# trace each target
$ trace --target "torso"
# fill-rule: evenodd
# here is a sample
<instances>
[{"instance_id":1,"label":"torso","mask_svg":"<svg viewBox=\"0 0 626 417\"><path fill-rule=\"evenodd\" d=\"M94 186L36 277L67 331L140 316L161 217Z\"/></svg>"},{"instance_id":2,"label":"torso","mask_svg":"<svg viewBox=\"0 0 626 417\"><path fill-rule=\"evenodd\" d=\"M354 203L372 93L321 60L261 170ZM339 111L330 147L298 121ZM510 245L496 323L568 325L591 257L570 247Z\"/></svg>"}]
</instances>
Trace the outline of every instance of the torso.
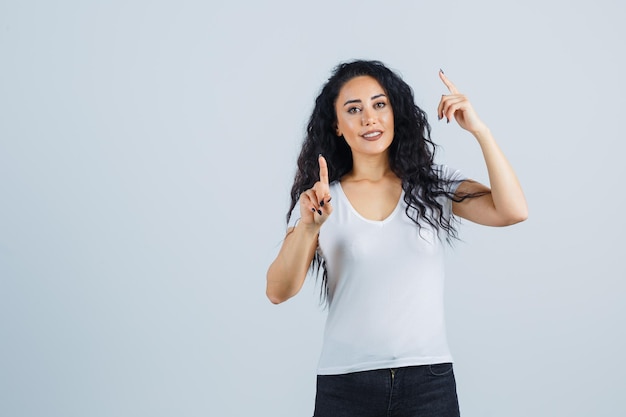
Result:
<instances>
[{"instance_id":1,"label":"torso","mask_svg":"<svg viewBox=\"0 0 626 417\"><path fill-rule=\"evenodd\" d=\"M407 208L400 180L394 178L378 181L353 181L345 177L341 181L329 184L334 212L320 228L317 252L324 259L327 275L328 313L318 371L320 375L342 374L367 370L452 362L446 339L443 299L444 269L444 248L434 229L428 224L417 225L405 212ZM444 216L449 216L451 209L450 200L441 198Z\"/></svg>"}]
</instances>

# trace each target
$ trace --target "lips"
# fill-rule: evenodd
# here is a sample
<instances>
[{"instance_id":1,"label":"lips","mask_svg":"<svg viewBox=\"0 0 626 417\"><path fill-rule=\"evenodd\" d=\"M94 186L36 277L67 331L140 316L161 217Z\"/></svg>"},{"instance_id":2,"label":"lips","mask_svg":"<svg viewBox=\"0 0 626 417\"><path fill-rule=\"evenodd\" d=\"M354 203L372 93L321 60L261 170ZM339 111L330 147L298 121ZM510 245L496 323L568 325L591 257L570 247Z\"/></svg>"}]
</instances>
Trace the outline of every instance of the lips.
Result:
<instances>
[{"instance_id":1,"label":"lips","mask_svg":"<svg viewBox=\"0 0 626 417\"><path fill-rule=\"evenodd\" d=\"M372 130L374 131L369 131L361 135L365 140L372 141L377 140L382 136L383 132L379 130Z\"/></svg>"}]
</instances>

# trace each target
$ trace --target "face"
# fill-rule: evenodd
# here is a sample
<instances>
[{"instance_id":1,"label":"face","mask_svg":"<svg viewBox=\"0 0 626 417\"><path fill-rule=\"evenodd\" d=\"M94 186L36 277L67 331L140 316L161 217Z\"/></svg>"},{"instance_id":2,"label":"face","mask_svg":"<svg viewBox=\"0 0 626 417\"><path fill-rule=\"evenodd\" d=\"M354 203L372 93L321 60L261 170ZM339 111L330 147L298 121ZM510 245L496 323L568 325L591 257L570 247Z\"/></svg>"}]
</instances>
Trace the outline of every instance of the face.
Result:
<instances>
[{"instance_id":1,"label":"face","mask_svg":"<svg viewBox=\"0 0 626 417\"><path fill-rule=\"evenodd\" d=\"M369 76L359 76L348 81L341 89L335 103L335 107L337 119L337 136L343 136L352 151L353 155L359 154L370 155L385 154L394 137L394 121L393 112L386 93L377 80Z\"/></svg>"}]
</instances>

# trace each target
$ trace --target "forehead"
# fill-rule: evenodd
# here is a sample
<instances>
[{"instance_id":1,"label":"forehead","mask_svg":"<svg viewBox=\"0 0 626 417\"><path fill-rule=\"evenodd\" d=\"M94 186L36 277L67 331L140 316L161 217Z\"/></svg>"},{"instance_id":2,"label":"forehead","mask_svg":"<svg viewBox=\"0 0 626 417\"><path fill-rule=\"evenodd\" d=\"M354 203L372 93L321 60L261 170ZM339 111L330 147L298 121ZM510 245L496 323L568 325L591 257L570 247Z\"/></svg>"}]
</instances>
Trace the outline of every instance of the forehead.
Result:
<instances>
[{"instance_id":1,"label":"forehead","mask_svg":"<svg viewBox=\"0 0 626 417\"><path fill-rule=\"evenodd\" d=\"M370 76L357 76L346 82L339 91L339 98L354 99L363 99L371 97L378 94L384 93L384 90L377 80Z\"/></svg>"}]
</instances>

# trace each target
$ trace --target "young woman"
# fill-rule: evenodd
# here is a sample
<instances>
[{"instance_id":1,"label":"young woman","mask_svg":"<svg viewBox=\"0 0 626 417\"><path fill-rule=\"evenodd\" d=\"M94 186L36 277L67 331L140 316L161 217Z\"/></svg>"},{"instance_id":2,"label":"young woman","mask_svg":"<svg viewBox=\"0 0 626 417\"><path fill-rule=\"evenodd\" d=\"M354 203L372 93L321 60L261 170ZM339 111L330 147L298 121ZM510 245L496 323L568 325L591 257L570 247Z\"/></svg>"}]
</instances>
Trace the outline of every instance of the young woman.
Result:
<instances>
[{"instance_id":1,"label":"young woman","mask_svg":"<svg viewBox=\"0 0 626 417\"><path fill-rule=\"evenodd\" d=\"M459 412L452 362L446 339L443 298L443 241L456 237L455 216L488 226L508 226L527 219L527 205L520 185L514 172L487 127L479 118L470 103L440 71L439 76L451 94L442 96L437 111L439 120L454 121L473 135L482 149L489 176L490 187L464 177L460 172L434 163L434 145L425 113L415 105L412 90L400 77L380 62L359 60L338 65L318 96L308 126L291 192L291 206L287 216L287 235L277 257L267 271L267 297L276 305L298 294L311 267L322 273L322 291L328 305L328 314L318 371L315 417L418 416L458 416Z\"/></svg>"}]
</instances>

